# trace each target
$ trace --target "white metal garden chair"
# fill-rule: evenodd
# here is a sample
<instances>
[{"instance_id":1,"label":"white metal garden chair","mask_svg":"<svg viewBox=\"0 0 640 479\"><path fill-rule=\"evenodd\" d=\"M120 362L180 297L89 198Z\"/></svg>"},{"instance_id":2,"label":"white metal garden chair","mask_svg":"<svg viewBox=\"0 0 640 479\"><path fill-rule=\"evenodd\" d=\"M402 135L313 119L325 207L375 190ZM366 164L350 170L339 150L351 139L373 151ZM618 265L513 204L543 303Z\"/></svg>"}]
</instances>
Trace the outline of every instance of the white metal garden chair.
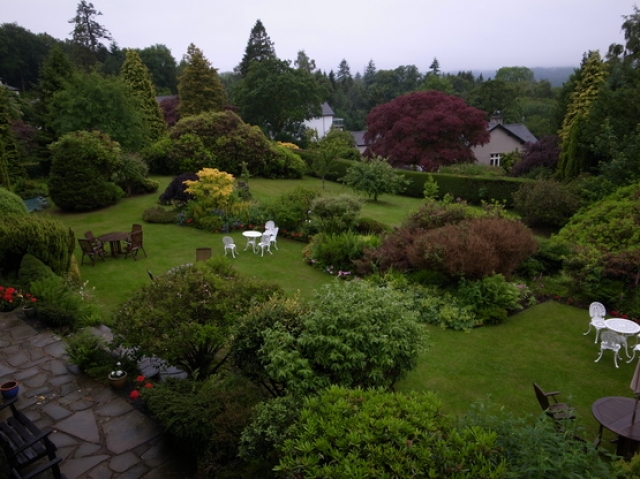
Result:
<instances>
[{"instance_id":1,"label":"white metal garden chair","mask_svg":"<svg viewBox=\"0 0 640 479\"><path fill-rule=\"evenodd\" d=\"M623 346L625 342L625 338L621 335L612 331L608 330L604 330L600 335L601 342L600 345L600 353L598 357L594 362L598 362L602 357L605 350L612 350L614 353L614 364L617 369L619 367L617 361L619 357L619 353Z\"/></svg>"},{"instance_id":2,"label":"white metal garden chair","mask_svg":"<svg viewBox=\"0 0 640 479\"><path fill-rule=\"evenodd\" d=\"M271 233L270 239L271 245L275 247L277 251L278 250L277 243L277 236L279 231L279 227L275 227L270 230L267 230Z\"/></svg>"},{"instance_id":3,"label":"white metal garden chair","mask_svg":"<svg viewBox=\"0 0 640 479\"><path fill-rule=\"evenodd\" d=\"M271 233L268 231L262 235L261 241L256 245L260 248L261 252L261 256L264 256L264 252L265 250L272 254L271 249L270 251L271 241Z\"/></svg>"},{"instance_id":4,"label":"white metal garden chair","mask_svg":"<svg viewBox=\"0 0 640 479\"><path fill-rule=\"evenodd\" d=\"M225 256L227 255L227 251L231 251L233 259L234 257L235 259L236 247L236 246L232 237L228 236L224 236L222 239L224 246L224 252Z\"/></svg>"},{"instance_id":5,"label":"white metal garden chair","mask_svg":"<svg viewBox=\"0 0 640 479\"><path fill-rule=\"evenodd\" d=\"M589 307L590 322L588 331L583 335L588 335L592 327L596 330L596 335L594 343L597 343L600 331L607 328L604 319L606 312L605 306L598 302L592 302Z\"/></svg>"}]
</instances>

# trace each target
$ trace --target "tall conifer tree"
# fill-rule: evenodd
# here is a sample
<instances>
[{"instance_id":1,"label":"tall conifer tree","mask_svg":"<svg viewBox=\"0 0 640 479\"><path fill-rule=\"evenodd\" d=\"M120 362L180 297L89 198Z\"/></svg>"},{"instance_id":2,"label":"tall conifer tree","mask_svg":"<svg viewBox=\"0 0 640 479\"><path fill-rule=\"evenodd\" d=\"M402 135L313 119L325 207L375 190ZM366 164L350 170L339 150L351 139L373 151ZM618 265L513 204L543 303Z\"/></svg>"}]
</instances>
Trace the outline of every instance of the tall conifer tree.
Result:
<instances>
[{"instance_id":1,"label":"tall conifer tree","mask_svg":"<svg viewBox=\"0 0 640 479\"><path fill-rule=\"evenodd\" d=\"M124 81L133 91L138 98L143 109L143 116L149 127L152 140L158 140L165 130L165 125L162 113L156 99L156 92L148 70L141 60L139 55L135 50L127 49L126 56L121 71L121 75Z\"/></svg>"},{"instance_id":2,"label":"tall conifer tree","mask_svg":"<svg viewBox=\"0 0 640 479\"><path fill-rule=\"evenodd\" d=\"M262 22L258 19L251 31L247 46L242 60L238 68L239 72L243 78L248 74L250 63L257 61L262 61L270 59L277 59L273 43L270 39Z\"/></svg>"},{"instance_id":3,"label":"tall conifer tree","mask_svg":"<svg viewBox=\"0 0 640 479\"><path fill-rule=\"evenodd\" d=\"M201 50L194 45L190 43L186 57L187 65L179 80L178 88L180 100L179 112L181 118L209 111L222 111L226 102L226 93L217 71L206 58Z\"/></svg>"}]
</instances>

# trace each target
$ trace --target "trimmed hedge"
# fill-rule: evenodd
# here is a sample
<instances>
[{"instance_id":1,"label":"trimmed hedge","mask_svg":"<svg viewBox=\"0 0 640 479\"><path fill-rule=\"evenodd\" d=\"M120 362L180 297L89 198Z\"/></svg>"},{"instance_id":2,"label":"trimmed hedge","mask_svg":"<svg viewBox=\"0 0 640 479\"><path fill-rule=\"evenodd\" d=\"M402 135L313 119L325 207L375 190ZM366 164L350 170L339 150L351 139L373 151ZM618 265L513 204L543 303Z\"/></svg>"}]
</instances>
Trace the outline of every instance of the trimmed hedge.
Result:
<instances>
[{"instance_id":1,"label":"trimmed hedge","mask_svg":"<svg viewBox=\"0 0 640 479\"><path fill-rule=\"evenodd\" d=\"M52 269L56 275L65 275L69 268L70 256L73 252L75 240L73 232L60 221L36 215L7 214L0 223L0 276L17 274L25 254L30 253Z\"/></svg>"},{"instance_id":2,"label":"trimmed hedge","mask_svg":"<svg viewBox=\"0 0 640 479\"><path fill-rule=\"evenodd\" d=\"M479 204L483 201L497 200L505 203L507 207L513 207L513 195L523 184L535 181L523 178L499 177L465 176L411 171L407 170L397 170L397 174L403 174L410 182L409 186L400 195L418 198L424 198L424 185L430 174L438 185L438 197L443 197L447 193L456 198L460 198L471 204ZM339 159L334 162L335 166L333 172L327 176L327 180L336 181L345 176L348 168L353 165L353 161Z\"/></svg>"}]
</instances>

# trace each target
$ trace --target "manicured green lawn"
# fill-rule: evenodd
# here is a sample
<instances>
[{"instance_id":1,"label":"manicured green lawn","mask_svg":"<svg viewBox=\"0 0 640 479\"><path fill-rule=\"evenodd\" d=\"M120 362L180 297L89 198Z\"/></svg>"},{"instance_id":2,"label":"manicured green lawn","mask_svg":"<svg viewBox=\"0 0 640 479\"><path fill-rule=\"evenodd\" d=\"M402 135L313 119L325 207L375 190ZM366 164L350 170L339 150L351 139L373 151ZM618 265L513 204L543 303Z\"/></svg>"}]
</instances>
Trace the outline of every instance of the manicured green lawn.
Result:
<instances>
[{"instance_id":1,"label":"manicured green lawn","mask_svg":"<svg viewBox=\"0 0 640 479\"><path fill-rule=\"evenodd\" d=\"M591 414L590 406L597 398L612 395L632 396L629 385L635 365L621 361L619 369L614 368L610 350L599 363L594 363L598 350L593 334L582 336L588 326L588 311L549 301L510 317L504 325L481 328L465 333L429 327L430 347L420 360L418 368L398 385L398 390L435 390L452 413L464 413L474 401L488 398L519 414L537 414L541 412L533 391L532 381L547 390L561 390L561 400L571 402L577 409L580 423L585 427L584 438L593 439L597 432L597 424ZM54 207L45 212L70 226L78 237L90 229L97 235L113 231L129 231L133 222L143 224L146 258L140 254L137 261L122 258L81 266L82 276L95 291L95 296L108 315L137 287L150 281L147 271L157 276L177 265L194 262L196 247L211 247L215 256L223 255L222 234L213 234L186 227L142 223L142 210L154 205L171 178L155 177L162 183L158 193L126 199L114 206L94 212L78 214L62 213ZM231 233L241 254L231 262L244 274L277 281L289 293L309 297L317 288L333 279L303 263L301 253L304 244L282 238L278 240L278 250L264 257L243 250L246 243L240 232ZM383 194L378 203L366 202L362 214L391 225L397 225L421 204L421 200ZM308 188L322 188L318 179L306 178L299 181L250 179L250 187L255 199L267 201L301 185ZM326 183L326 190L335 193L351 191L337 183ZM79 262L82 254L76 248L76 255Z\"/></svg>"},{"instance_id":2,"label":"manicured green lawn","mask_svg":"<svg viewBox=\"0 0 640 479\"><path fill-rule=\"evenodd\" d=\"M560 402L570 402L577 410L578 419L586 430L583 437L591 440L596 436L598 425L591 413L591 404L602 396L633 396L629 386L637 360L628 365L625 360L619 361L619 369L615 368L611 351L606 351L599 363L594 362L599 352L599 346L594 344L595 334L593 330L587 337L582 334L588 330L589 317L586 310L549 301L512 316L503 325L482 327L465 333L428 326L431 346L421 359L417 369L398 385L398 390L436 390L450 412L464 413L474 401L488 399L517 413L539 414L541 409L534 394L532 383L536 382L547 391L560 390ZM630 346L636 343L630 338Z\"/></svg>"}]
</instances>

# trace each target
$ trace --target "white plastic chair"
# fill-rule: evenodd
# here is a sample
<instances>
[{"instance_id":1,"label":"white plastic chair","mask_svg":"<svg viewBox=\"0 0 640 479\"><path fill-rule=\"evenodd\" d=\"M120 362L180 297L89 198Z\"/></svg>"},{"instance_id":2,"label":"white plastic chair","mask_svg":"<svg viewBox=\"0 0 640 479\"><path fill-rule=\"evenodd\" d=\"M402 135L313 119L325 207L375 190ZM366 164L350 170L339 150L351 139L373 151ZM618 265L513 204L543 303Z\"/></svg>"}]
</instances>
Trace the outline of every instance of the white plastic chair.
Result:
<instances>
[{"instance_id":1,"label":"white plastic chair","mask_svg":"<svg viewBox=\"0 0 640 479\"><path fill-rule=\"evenodd\" d=\"M596 329L596 335L594 343L597 343L600 331L607 328L604 319L606 312L605 306L598 302L592 302L589 307L590 322L588 331L583 335L588 335L592 327Z\"/></svg>"},{"instance_id":2,"label":"white plastic chair","mask_svg":"<svg viewBox=\"0 0 640 479\"><path fill-rule=\"evenodd\" d=\"M614 359L615 367L618 368L618 364L617 361L619 357L619 353L624 344L625 338L621 335L609 330L604 330L600 335L601 342L600 345L600 353L598 357L594 362L598 362L602 357L605 350L610 350L614 351Z\"/></svg>"},{"instance_id":3,"label":"white plastic chair","mask_svg":"<svg viewBox=\"0 0 640 479\"><path fill-rule=\"evenodd\" d=\"M274 227L269 231L271 235L270 238L271 245L273 245L278 251L277 242L277 236L279 231L279 227Z\"/></svg>"},{"instance_id":4,"label":"white plastic chair","mask_svg":"<svg viewBox=\"0 0 640 479\"><path fill-rule=\"evenodd\" d=\"M270 251L271 239L271 233L269 232L265 232L262 236L262 240L258 243L258 247L260 247L261 251L261 256L263 256L265 250L272 254L271 249Z\"/></svg>"},{"instance_id":5,"label":"white plastic chair","mask_svg":"<svg viewBox=\"0 0 640 479\"><path fill-rule=\"evenodd\" d=\"M226 256L229 249L232 253L232 257L235 258L236 246L232 237L228 236L224 236L222 239L224 246L224 255Z\"/></svg>"}]
</instances>

